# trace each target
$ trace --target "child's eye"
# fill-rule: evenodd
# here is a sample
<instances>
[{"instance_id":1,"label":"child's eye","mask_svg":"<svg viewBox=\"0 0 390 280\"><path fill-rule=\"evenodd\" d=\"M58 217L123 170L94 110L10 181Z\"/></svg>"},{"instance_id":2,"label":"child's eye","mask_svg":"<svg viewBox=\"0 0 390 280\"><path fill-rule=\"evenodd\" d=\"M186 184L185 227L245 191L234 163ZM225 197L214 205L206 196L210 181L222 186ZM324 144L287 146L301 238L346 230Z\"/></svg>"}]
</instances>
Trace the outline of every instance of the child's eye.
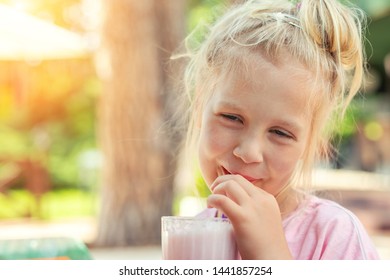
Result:
<instances>
[{"instance_id":1,"label":"child's eye","mask_svg":"<svg viewBox=\"0 0 390 280\"><path fill-rule=\"evenodd\" d=\"M243 123L243 119L242 121L241 117L231 114L221 114L222 117L230 121Z\"/></svg>"},{"instance_id":2,"label":"child's eye","mask_svg":"<svg viewBox=\"0 0 390 280\"><path fill-rule=\"evenodd\" d=\"M290 139L293 139L293 136L290 134L282 130L277 129L273 129L269 131L277 135L278 136Z\"/></svg>"}]
</instances>

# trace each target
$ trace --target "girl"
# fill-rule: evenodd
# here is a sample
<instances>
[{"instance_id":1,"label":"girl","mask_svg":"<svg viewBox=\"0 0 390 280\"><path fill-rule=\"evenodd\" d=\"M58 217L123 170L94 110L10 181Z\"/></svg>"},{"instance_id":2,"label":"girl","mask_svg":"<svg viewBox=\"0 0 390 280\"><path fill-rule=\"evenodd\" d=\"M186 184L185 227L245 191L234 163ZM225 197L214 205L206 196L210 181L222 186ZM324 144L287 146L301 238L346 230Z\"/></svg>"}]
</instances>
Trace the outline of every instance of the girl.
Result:
<instances>
[{"instance_id":1,"label":"girl","mask_svg":"<svg viewBox=\"0 0 390 280\"><path fill-rule=\"evenodd\" d=\"M362 13L357 9L341 5L337 0L304 0L296 4L283 0L276 1L254 0L234 7L217 22L204 42L192 56L186 72L186 88L192 99L189 136L197 146L200 168L203 176L212 193L208 198L208 207L217 209L231 220L242 259L377 259L378 255L362 225L353 214L336 203L300 192L299 187L309 185L311 168L319 155L323 155L329 139L329 121L340 117L361 86L364 70L361 27Z\"/></svg>"}]
</instances>

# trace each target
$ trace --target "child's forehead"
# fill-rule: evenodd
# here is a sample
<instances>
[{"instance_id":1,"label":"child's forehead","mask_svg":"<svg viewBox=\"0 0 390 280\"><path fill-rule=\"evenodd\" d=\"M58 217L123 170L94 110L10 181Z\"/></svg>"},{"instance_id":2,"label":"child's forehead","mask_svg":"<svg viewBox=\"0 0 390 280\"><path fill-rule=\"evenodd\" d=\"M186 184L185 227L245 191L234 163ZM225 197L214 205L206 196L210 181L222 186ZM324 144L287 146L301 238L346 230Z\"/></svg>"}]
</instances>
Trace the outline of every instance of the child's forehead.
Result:
<instances>
[{"instance_id":1,"label":"child's forehead","mask_svg":"<svg viewBox=\"0 0 390 280\"><path fill-rule=\"evenodd\" d=\"M230 91L240 95L244 99L246 90L250 91L255 87L258 91L262 86L275 83L276 87L267 89L274 89L280 85L285 84L290 85L289 90L299 93L307 93L304 103L305 105L303 109L311 114L315 104L326 104L325 100L323 100L322 85L316 77L315 72L287 52L285 52L276 57L272 57L268 56L263 53L253 53L239 58L235 58L233 62L225 61L227 67L220 67L215 76L215 84L216 88L210 92L212 95L223 88L228 92ZM273 92L267 92L267 96L273 98ZM230 88L232 86L236 86L236 89Z\"/></svg>"},{"instance_id":2,"label":"child's forehead","mask_svg":"<svg viewBox=\"0 0 390 280\"><path fill-rule=\"evenodd\" d=\"M264 76L258 76L259 72L266 71L271 71L277 74L283 75L279 78L284 79L294 76L295 77L300 77L303 83L312 84L315 74L313 70L293 56L286 50L281 49L276 55L268 54L263 51L255 51L251 50L249 51L243 48L241 54L242 55L232 55L226 59L216 72L220 79L225 79L227 76L240 78L246 80L251 80L264 81Z\"/></svg>"}]
</instances>

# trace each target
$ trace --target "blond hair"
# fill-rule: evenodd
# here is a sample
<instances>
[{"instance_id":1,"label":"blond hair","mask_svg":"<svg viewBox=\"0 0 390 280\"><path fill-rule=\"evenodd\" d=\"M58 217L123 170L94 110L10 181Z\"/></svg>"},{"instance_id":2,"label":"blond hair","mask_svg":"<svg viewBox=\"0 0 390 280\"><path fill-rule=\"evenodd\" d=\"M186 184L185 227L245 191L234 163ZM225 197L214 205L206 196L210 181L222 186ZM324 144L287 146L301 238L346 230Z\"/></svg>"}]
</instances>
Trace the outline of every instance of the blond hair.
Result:
<instances>
[{"instance_id":1,"label":"blond hair","mask_svg":"<svg viewBox=\"0 0 390 280\"><path fill-rule=\"evenodd\" d=\"M314 77L312 95L307 106L311 109L312 120L310 143L306 149L302 163L297 165L295 177L300 178L310 173L314 163L319 157L328 154L330 137L328 120L333 120L343 115L348 105L360 88L362 84L365 68L364 52L362 43L363 39L364 13L356 7L344 5L336 0L303 0L297 4L284 0L250 0L240 5L232 6L214 25L198 49L189 53L190 60L185 71L185 90L190 101L189 112L189 128L187 138L191 150L193 151L198 141L200 120L203 108L213 93L214 88L223 72L231 71L244 70L244 60L252 54L259 54L276 63L280 61L279 56L286 51L311 71Z\"/></svg>"}]
</instances>

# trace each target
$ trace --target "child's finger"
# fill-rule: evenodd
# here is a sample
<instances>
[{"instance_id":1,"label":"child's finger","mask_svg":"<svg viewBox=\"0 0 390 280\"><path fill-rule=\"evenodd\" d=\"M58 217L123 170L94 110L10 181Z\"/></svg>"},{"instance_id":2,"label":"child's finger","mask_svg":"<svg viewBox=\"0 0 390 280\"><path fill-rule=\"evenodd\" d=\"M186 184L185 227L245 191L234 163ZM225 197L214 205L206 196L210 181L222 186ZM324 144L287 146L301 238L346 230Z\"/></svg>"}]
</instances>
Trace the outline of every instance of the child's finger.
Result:
<instances>
[{"instance_id":1,"label":"child's finger","mask_svg":"<svg viewBox=\"0 0 390 280\"><path fill-rule=\"evenodd\" d=\"M238 183L234 180L227 180L223 182L222 182L216 186L213 190L213 194L218 194L226 196L232 200L239 205L243 205L250 198L246 192L239 183Z\"/></svg>"},{"instance_id":2,"label":"child's finger","mask_svg":"<svg viewBox=\"0 0 390 280\"><path fill-rule=\"evenodd\" d=\"M242 210L241 207L232 200L226 196L225 195L217 194L211 194L207 199L207 203L208 207L211 207L216 208L223 213L228 216L231 221L239 220L238 217L239 217Z\"/></svg>"},{"instance_id":3,"label":"child's finger","mask_svg":"<svg viewBox=\"0 0 390 280\"><path fill-rule=\"evenodd\" d=\"M227 175L219 176L213 183L210 187L211 191L213 192L213 191L216 187L224 182L230 181L234 181L251 197L253 197L257 195L259 191L264 191L258 187L255 186L250 182L246 179L240 175L236 175L231 174Z\"/></svg>"}]
</instances>

